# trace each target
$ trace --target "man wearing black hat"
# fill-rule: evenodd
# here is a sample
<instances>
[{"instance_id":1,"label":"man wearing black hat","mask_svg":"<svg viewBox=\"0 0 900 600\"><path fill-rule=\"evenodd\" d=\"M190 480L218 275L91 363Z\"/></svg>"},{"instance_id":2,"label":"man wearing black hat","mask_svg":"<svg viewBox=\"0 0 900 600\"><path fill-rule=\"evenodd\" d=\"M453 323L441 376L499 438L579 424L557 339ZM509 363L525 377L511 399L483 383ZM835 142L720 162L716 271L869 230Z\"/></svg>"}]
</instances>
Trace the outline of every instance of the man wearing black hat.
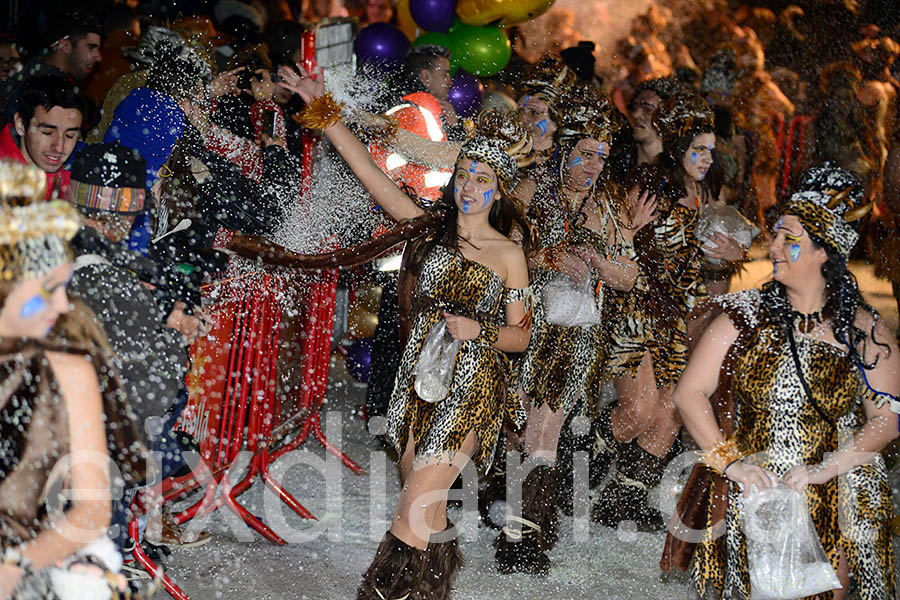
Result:
<instances>
[{"instance_id":1,"label":"man wearing black hat","mask_svg":"<svg viewBox=\"0 0 900 600\"><path fill-rule=\"evenodd\" d=\"M135 216L144 210L145 200L146 163L138 152L117 144L87 145L75 156L67 198L84 215L85 225L71 242L76 255L70 291L74 295L80 297L99 319L116 354L115 359L131 404L138 418L138 429L151 447L164 453L162 476L168 476L182 464L171 429L187 398L184 388L184 379L189 363L187 348L202 332L202 323L197 317L185 313L185 305L157 294L148 283L158 280L154 262L127 248L125 241Z\"/></svg>"}]
</instances>

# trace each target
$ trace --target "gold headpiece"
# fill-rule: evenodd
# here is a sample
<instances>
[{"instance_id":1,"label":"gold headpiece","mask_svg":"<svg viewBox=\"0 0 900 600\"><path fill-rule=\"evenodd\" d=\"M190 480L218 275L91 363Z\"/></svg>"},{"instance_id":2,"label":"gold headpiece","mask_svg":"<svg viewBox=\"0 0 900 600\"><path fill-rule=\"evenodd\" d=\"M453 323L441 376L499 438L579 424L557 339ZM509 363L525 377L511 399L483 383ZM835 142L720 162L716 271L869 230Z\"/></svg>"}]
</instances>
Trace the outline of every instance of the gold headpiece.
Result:
<instances>
[{"instance_id":1,"label":"gold headpiece","mask_svg":"<svg viewBox=\"0 0 900 600\"><path fill-rule=\"evenodd\" d=\"M68 243L81 226L81 219L77 211L70 204L60 201L42 202L45 178L43 171L27 165L15 165L8 163L0 163L0 282L18 282L43 276L62 264L72 260L72 252Z\"/></svg>"},{"instance_id":2,"label":"gold headpiece","mask_svg":"<svg viewBox=\"0 0 900 600\"><path fill-rule=\"evenodd\" d=\"M539 97L547 102L550 114L554 120L558 120L561 107L560 99L566 91L576 80L575 74L569 69L557 54L545 53L528 71L525 77L525 81L519 86L519 96L532 96Z\"/></svg>"},{"instance_id":3,"label":"gold headpiece","mask_svg":"<svg viewBox=\"0 0 900 600\"><path fill-rule=\"evenodd\" d=\"M712 110L703 98L693 93L683 93L672 97L660 103L653 115L653 124L660 135L664 148L669 149L679 139L691 133L705 133L713 131L714 115Z\"/></svg>"}]
</instances>

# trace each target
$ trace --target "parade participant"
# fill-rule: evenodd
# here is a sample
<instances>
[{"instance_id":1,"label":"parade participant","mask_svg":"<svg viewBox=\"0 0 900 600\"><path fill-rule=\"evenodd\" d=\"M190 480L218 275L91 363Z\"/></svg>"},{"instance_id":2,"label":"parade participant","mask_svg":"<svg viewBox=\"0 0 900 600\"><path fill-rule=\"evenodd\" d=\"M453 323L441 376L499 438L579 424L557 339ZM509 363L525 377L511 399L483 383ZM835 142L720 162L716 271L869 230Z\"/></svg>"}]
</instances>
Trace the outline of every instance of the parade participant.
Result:
<instances>
[{"instance_id":1,"label":"parade participant","mask_svg":"<svg viewBox=\"0 0 900 600\"><path fill-rule=\"evenodd\" d=\"M0 134L0 159L33 165L44 171L46 179L46 198L65 195L70 175L64 165L72 153L78 141L83 118L87 109L85 101L72 83L58 76L48 75L31 79L25 87L11 123Z\"/></svg>"},{"instance_id":2,"label":"parade participant","mask_svg":"<svg viewBox=\"0 0 900 600\"><path fill-rule=\"evenodd\" d=\"M525 414L509 383L509 367L505 352L524 352L531 336L523 297L529 281L524 250L507 237L515 224L525 234L524 249L529 249L529 225L517 210L509 191L518 176L517 162L509 152L530 149L524 128L510 117L490 111L480 116L475 135L463 145L452 179L436 207L437 221L432 233L408 252L407 268L417 274L412 324L388 413L387 438L401 455L400 470L403 487L394 520L364 577L358 593L359 600L423 596L447 599L460 560L454 529L446 520L446 493L470 457L481 471L489 466L503 418L521 425ZM299 67L300 75L283 68L284 86L300 94L310 105L305 114L307 126L323 129L365 187L390 216L399 222L424 214L422 210L371 161L366 148L340 121L340 106L324 93L321 76L315 82ZM443 322L454 339L462 340L447 397L436 404L424 401L414 392L414 371L423 341L432 328Z\"/></svg>"},{"instance_id":3,"label":"parade participant","mask_svg":"<svg viewBox=\"0 0 900 600\"><path fill-rule=\"evenodd\" d=\"M532 259L534 306L534 330L529 348L519 365L519 385L523 399L530 407L522 451L543 462L529 473L522 487L522 514L509 520L495 543L497 568L503 573L522 572L545 576L551 564L546 553L556 543L556 473L554 466L561 427L583 393L588 372L598 354L605 354L602 324L563 324L551 321L547 313L558 300L545 291L548 285L562 277L579 284L589 277L591 290L584 300L602 314L606 286L621 291L629 290L637 274L630 234L619 223L624 206L624 190L610 181L604 169L612 137L619 125L605 96L587 84L576 84L561 96L559 125L554 137L555 154L539 172L531 172L538 185L529 203L528 218L540 235L540 250ZM649 223L653 208L648 202L643 219Z\"/></svg>"},{"instance_id":4,"label":"parade participant","mask_svg":"<svg viewBox=\"0 0 900 600\"><path fill-rule=\"evenodd\" d=\"M890 526L892 515L891 489L880 450L897 437L897 397L900 392L900 353L891 333L874 309L865 303L846 262L858 238L853 222L868 211L861 184L848 172L828 163L806 171L777 223L769 256L773 264L773 280L756 289L715 298L707 308L720 312L698 342L673 397L688 430L703 451L703 465L697 465L679 503L678 514L684 524L705 531L697 546L669 536L662 568L691 569L693 582L700 595L744 599L751 596L741 497L781 482L803 493L819 540L843 588L814 597L841 600L847 596L851 576L861 599L895 598L894 562ZM711 528L725 519L725 536L715 536Z\"/></svg>"},{"instance_id":5,"label":"parade participant","mask_svg":"<svg viewBox=\"0 0 900 600\"><path fill-rule=\"evenodd\" d=\"M617 377L618 401L605 407L597 423L593 461L604 461L606 468L617 459L616 476L602 492L592 508L591 519L613 528L625 519L635 521L641 530L661 531L666 527L660 513L648 506L648 490L659 482L680 426L670 396L688 358L686 316L706 293L700 271L705 256L693 231L704 205L719 198L721 181L716 170L712 112L700 96L682 93L657 106L652 123L662 139L663 150L654 163L635 170L631 176L630 194L645 192L659 193L659 217L634 238L641 272L633 293L619 298L618 317L613 323L608 368ZM742 248L732 239L718 233L714 239L718 247L708 251L707 256L731 262L742 260Z\"/></svg>"},{"instance_id":6,"label":"parade participant","mask_svg":"<svg viewBox=\"0 0 900 600\"><path fill-rule=\"evenodd\" d=\"M662 150L662 141L652 122L654 112L659 104L675 95L686 91L685 86L673 77L645 80L638 85L632 98L628 105L628 116L632 127L633 143L619 147L614 147L610 162L611 175L618 182L624 184L629 173L638 165L653 163Z\"/></svg>"},{"instance_id":7,"label":"parade participant","mask_svg":"<svg viewBox=\"0 0 900 600\"><path fill-rule=\"evenodd\" d=\"M72 271L72 254L68 243L81 224L75 209L61 201L44 202L45 179L39 169L8 162L0 162L0 359L3 388L0 401L0 533L0 599L58 598L57 593L96 594L99 588L106 598L118 598L127 591L125 581L115 575L122 560L104 534L110 518L111 485L138 480L143 475L136 471L142 454L130 412L118 388L116 375L103 356L91 348L57 338L56 321L70 310L65 288ZM66 507L45 494L59 484L61 475L68 479L63 488L77 490ZM78 457L60 471L59 460ZM119 473L110 468L110 458Z\"/></svg>"},{"instance_id":8,"label":"parade participant","mask_svg":"<svg viewBox=\"0 0 900 600\"><path fill-rule=\"evenodd\" d=\"M519 88L519 98L518 102L520 118L523 124L528 127L534 141L535 158L533 166L541 166L553 153L553 144L561 113L560 97L566 89L574 83L575 75L557 54L546 54L529 69L525 80ZM523 198L534 191L532 186L528 191L517 190L517 195ZM520 185L527 186L528 177Z\"/></svg>"}]
</instances>

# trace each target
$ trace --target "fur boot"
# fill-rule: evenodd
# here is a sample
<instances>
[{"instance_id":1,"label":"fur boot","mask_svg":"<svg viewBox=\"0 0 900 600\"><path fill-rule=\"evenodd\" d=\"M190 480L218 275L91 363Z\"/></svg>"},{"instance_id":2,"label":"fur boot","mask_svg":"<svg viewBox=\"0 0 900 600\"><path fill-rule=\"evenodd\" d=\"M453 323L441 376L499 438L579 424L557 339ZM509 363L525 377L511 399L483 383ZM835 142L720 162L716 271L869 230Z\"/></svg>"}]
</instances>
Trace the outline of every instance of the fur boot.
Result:
<instances>
[{"instance_id":1,"label":"fur boot","mask_svg":"<svg viewBox=\"0 0 900 600\"><path fill-rule=\"evenodd\" d=\"M522 499L522 518L510 517L500 535L495 541L497 569L502 573L523 572L538 576L546 575L550 567L550 561L546 554L558 541L558 515L556 509L556 483L557 475L554 468L542 465L535 468L528 476L523 484Z\"/></svg>"},{"instance_id":2,"label":"fur boot","mask_svg":"<svg viewBox=\"0 0 900 600\"><path fill-rule=\"evenodd\" d=\"M661 513L649 506L649 490L659 484L667 463L666 459L657 457L647 452L634 441L626 445L618 462L615 477L601 493L591 510L591 519L598 523L610 527L617 527L621 521L631 520L636 523L639 531L648 532L666 531L666 522Z\"/></svg>"},{"instance_id":3,"label":"fur boot","mask_svg":"<svg viewBox=\"0 0 900 600\"><path fill-rule=\"evenodd\" d=\"M357 600L397 600L401 598L408 600L425 600L426 596L419 594L428 559L428 552L410 546L400 540L388 531L378 548L371 564L365 573L358 589Z\"/></svg>"},{"instance_id":4,"label":"fur boot","mask_svg":"<svg viewBox=\"0 0 900 600\"><path fill-rule=\"evenodd\" d=\"M427 561L418 598L422 600L448 600L456 575L462 563L462 556L459 549L457 532L453 524L448 521L447 528L442 532L432 535L429 541Z\"/></svg>"}]
</instances>

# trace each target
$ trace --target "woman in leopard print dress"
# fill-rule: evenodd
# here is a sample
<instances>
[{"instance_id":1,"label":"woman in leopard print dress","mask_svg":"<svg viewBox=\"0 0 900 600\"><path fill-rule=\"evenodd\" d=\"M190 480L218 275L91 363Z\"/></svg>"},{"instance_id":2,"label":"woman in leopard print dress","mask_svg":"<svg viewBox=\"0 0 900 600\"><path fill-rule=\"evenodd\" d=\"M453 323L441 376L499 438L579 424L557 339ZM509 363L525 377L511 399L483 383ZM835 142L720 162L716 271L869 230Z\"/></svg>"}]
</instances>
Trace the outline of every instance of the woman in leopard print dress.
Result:
<instances>
[{"instance_id":1,"label":"woman in leopard print dress","mask_svg":"<svg viewBox=\"0 0 900 600\"><path fill-rule=\"evenodd\" d=\"M614 300L608 370L617 378L618 402L606 405L594 423L596 442L592 450L591 468L595 478L602 478L611 463L616 460L616 476L601 492L591 510L592 520L613 528L626 519L635 522L641 531L664 531L666 524L660 512L648 506L648 490L659 483L680 427L670 396L688 358L686 316L706 294L701 271L705 256L694 233L703 206L719 197L721 180L716 162L712 112L703 98L686 92L672 97L658 105L652 120L663 141L663 151L654 164L640 166L629 176L628 189L658 192L660 213L653 223L637 232L635 243L640 271L631 294L618 296ZM741 248L733 239L719 235L717 249L708 255L731 262L742 259Z\"/></svg>"},{"instance_id":2,"label":"woman in leopard print dress","mask_svg":"<svg viewBox=\"0 0 900 600\"><path fill-rule=\"evenodd\" d=\"M504 416L520 425L525 418L516 396L507 390L508 364L504 352L522 352L528 345L530 330L523 297L529 281L525 253L529 247L530 229L508 191L519 177L515 151L529 146L524 127L512 116L489 110L480 115L474 136L463 145L452 178L436 207L434 230L407 250L405 267L417 275L413 304L413 324L402 358L388 412L387 437L401 456L400 470L403 487L394 518L358 590L358 600L374 600L405 597L447 599L460 559L455 532L446 517L447 492L471 456L479 470L488 468ZM340 121L340 107L324 91L322 83L284 69L285 87L300 94L308 105L304 116L306 123L322 129L378 204L398 222L421 216L424 212L373 163L365 146ZM416 395L413 374L425 336L443 319L452 338L461 341L447 398L432 404ZM523 247L507 238L514 225L524 234Z\"/></svg>"},{"instance_id":3,"label":"woman in leopard print dress","mask_svg":"<svg viewBox=\"0 0 900 600\"><path fill-rule=\"evenodd\" d=\"M696 465L677 510L684 527L672 529L662 567L691 570L695 586L700 595L745 600L752 594L740 498L780 481L804 494L819 539L843 589L817 594L816 599L840 600L846 597L851 576L862 600L883 600L896 598L891 534L892 496L880 450L898 435L896 411L900 410L900 353L890 332L873 309L864 303L845 262L858 237L850 222L861 216L862 186L848 172L827 164L806 172L777 225L770 252L775 278L760 289L723 296L713 301L721 313L702 336L679 383L674 398L686 426L704 452L704 465Z\"/></svg>"},{"instance_id":4,"label":"woman in leopard print dress","mask_svg":"<svg viewBox=\"0 0 900 600\"><path fill-rule=\"evenodd\" d=\"M592 87L573 84L562 96L554 157L531 174L535 182L531 196L522 199L528 203L528 218L540 234L540 250L531 259L534 300L534 330L529 348L518 364L520 392L530 406L522 450L539 463L529 470L522 486L522 516L509 519L495 543L497 567L502 573L523 572L544 576L550 567L546 552L556 543L558 471L553 468L562 426L580 398L584 397L589 370L605 352L605 323L567 325L551 322L550 312L558 300L546 289L551 281L581 282L589 278L589 301L602 316L607 287L627 293L638 271L631 242L632 232L620 226L620 214L624 209L624 191L608 177L604 170L613 134L619 128L608 100ZM649 222L653 209L648 202L641 218Z\"/></svg>"}]
</instances>

